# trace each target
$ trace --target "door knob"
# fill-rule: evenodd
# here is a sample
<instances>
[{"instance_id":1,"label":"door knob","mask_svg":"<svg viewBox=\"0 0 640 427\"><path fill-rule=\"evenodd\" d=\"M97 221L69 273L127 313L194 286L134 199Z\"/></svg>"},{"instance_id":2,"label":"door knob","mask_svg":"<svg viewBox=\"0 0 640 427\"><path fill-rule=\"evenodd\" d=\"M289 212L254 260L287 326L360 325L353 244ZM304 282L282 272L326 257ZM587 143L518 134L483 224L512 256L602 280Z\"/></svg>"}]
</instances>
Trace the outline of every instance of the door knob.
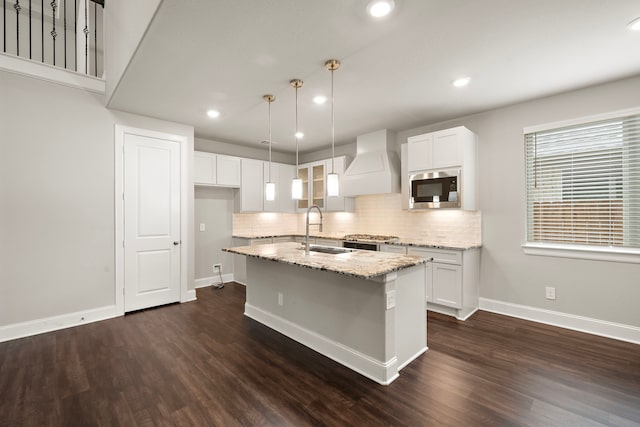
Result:
<instances>
[{"instance_id":1,"label":"door knob","mask_svg":"<svg viewBox=\"0 0 640 427\"><path fill-rule=\"evenodd\" d=\"M180 242L178 241L174 241L173 244L174 245L176 246L179 245Z\"/></svg>"}]
</instances>

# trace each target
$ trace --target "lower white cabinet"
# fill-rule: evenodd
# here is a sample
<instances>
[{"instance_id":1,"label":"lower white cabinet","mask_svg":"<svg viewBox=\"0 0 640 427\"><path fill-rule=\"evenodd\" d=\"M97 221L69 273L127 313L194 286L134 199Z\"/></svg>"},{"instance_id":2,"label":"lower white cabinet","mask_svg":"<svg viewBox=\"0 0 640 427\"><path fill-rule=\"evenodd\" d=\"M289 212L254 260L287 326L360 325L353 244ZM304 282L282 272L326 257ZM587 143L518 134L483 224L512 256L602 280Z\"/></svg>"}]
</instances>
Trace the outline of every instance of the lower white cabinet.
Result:
<instances>
[{"instance_id":1,"label":"lower white cabinet","mask_svg":"<svg viewBox=\"0 0 640 427\"><path fill-rule=\"evenodd\" d=\"M425 279L425 284L427 299L427 308L434 311L453 316L461 320L465 320L479 308L479 249L453 250L409 247L407 251L409 255L421 256L427 260L427 265Z\"/></svg>"},{"instance_id":2,"label":"lower white cabinet","mask_svg":"<svg viewBox=\"0 0 640 427\"><path fill-rule=\"evenodd\" d=\"M316 237L314 243L320 245L324 246L337 247L342 247L342 242L341 240L322 238Z\"/></svg>"},{"instance_id":3,"label":"lower white cabinet","mask_svg":"<svg viewBox=\"0 0 640 427\"><path fill-rule=\"evenodd\" d=\"M407 248L404 246L384 244L380 245L380 252L386 252L391 253L400 254L404 255L407 254Z\"/></svg>"}]
</instances>

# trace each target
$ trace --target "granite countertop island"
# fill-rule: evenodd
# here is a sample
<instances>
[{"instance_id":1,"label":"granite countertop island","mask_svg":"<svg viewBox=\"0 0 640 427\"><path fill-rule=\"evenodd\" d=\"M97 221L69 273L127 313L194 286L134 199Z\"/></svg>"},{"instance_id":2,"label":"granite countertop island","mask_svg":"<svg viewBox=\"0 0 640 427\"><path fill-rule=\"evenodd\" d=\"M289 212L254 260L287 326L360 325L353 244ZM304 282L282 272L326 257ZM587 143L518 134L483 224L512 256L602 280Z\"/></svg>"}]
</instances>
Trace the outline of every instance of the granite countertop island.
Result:
<instances>
[{"instance_id":1,"label":"granite countertop island","mask_svg":"<svg viewBox=\"0 0 640 427\"><path fill-rule=\"evenodd\" d=\"M389 384L399 376L399 371L427 350L425 274L427 265L422 257L361 250L336 254L313 252L306 254L298 242L287 242L225 248L224 251L246 256L246 298L244 314L249 317L381 384Z\"/></svg>"},{"instance_id":2,"label":"granite countertop island","mask_svg":"<svg viewBox=\"0 0 640 427\"><path fill-rule=\"evenodd\" d=\"M424 263L424 258L410 255L401 255L383 252L359 250L342 254L329 254L318 252L311 252L307 255L300 243L294 242L280 243L230 248L223 249L224 251L298 266L318 270L335 272L339 274L368 279L384 275Z\"/></svg>"}]
</instances>

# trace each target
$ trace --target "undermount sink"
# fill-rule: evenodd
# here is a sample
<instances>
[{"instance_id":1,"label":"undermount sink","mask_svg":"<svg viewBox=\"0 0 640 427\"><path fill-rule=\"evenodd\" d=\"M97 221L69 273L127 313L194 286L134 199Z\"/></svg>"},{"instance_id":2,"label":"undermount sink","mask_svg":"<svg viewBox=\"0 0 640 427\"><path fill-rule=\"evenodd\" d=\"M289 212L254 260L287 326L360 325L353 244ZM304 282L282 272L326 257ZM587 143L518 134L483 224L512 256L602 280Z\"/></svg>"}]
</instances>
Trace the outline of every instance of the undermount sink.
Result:
<instances>
[{"instance_id":1,"label":"undermount sink","mask_svg":"<svg viewBox=\"0 0 640 427\"><path fill-rule=\"evenodd\" d=\"M310 244L308 249L312 252L318 252L330 254L337 254L350 253L355 251L356 249L347 248L339 247L326 246L322 245ZM303 249L305 248L300 248Z\"/></svg>"}]
</instances>

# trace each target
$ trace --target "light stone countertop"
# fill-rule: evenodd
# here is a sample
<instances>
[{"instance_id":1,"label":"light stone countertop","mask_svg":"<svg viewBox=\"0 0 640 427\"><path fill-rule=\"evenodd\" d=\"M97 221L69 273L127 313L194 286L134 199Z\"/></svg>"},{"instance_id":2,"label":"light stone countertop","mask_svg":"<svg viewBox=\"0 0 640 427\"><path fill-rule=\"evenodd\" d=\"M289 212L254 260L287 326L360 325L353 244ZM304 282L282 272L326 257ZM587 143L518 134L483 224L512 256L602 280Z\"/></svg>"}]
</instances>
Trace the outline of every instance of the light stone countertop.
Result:
<instances>
[{"instance_id":1,"label":"light stone countertop","mask_svg":"<svg viewBox=\"0 0 640 427\"><path fill-rule=\"evenodd\" d=\"M371 279L424 263L425 261L422 257L381 252L361 250L342 254L331 254L312 252L306 255L299 242L285 242L260 245L226 248L222 251L289 264L317 270L328 271L344 275L367 279Z\"/></svg>"}]
</instances>

